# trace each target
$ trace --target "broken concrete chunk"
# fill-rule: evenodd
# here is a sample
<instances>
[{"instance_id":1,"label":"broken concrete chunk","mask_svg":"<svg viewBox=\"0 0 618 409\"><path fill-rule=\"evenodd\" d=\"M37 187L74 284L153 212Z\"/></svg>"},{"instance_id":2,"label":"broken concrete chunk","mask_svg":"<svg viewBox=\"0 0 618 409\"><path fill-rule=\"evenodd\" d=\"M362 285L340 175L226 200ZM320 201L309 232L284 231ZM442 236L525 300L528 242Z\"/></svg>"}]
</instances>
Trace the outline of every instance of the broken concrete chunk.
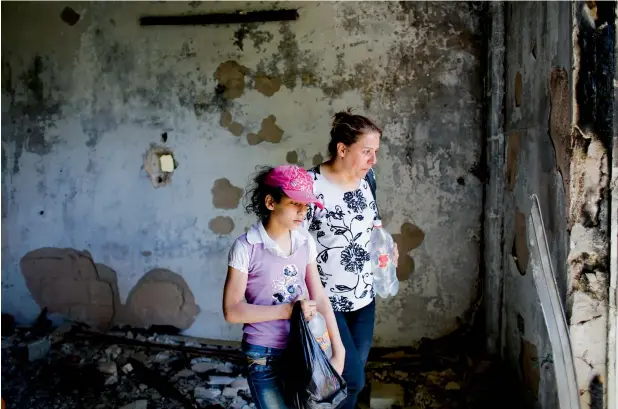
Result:
<instances>
[{"instance_id":1,"label":"broken concrete chunk","mask_svg":"<svg viewBox=\"0 0 618 409\"><path fill-rule=\"evenodd\" d=\"M249 387L247 379L243 378L237 378L233 383L232 381L231 387L236 388L239 390L249 390Z\"/></svg>"},{"instance_id":2,"label":"broken concrete chunk","mask_svg":"<svg viewBox=\"0 0 618 409\"><path fill-rule=\"evenodd\" d=\"M131 357L132 358L142 363L146 362L148 360L148 356L145 353L141 352L136 352L132 354Z\"/></svg>"},{"instance_id":3,"label":"broken concrete chunk","mask_svg":"<svg viewBox=\"0 0 618 409\"><path fill-rule=\"evenodd\" d=\"M183 378L190 377L196 374L195 373L195 372L191 370L187 369L184 369L176 373L175 377L178 378Z\"/></svg>"},{"instance_id":4,"label":"broken concrete chunk","mask_svg":"<svg viewBox=\"0 0 618 409\"><path fill-rule=\"evenodd\" d=\"M130 373L133 369L132 365L129 363L122 367L122 371L126 374Z\"/></svg>"},{"instance_id":5,"label":"broken concrete chunk","mask_svg":"<svg viewBox=\"0 0 618 409\"><path fill-rule=\"evenodd\" d=\"M215 363L209 362L202 362L192 365L191 370L195 372L200 373L208 372L208 371L216 369L216 368L220 365Z\"/></svg>"},{"instance_id":6,"label":"broken concrete chunk","mask_svg":"<svg viewBox=\"0 0 618 409\"><path fill-rule=\"evenodd\" d=\"M169 351L162 351L164 352L160 352L154 357L154 361L160 363L167 361L170 357L171 355Z\"/></svg>"},{"instance_id":7,"label":"broken concrete chunk","mask_svg":"<svg viewBox=\"0 0 618 409\"><path fill-rule=\"evenodd\" d=\"M116 363L112 362L106 362L98 365L98 370L103 373L110 375L117 375L117 367Z\"/></svg>"},{"instance_id":8,"label":"broken concrete chunk","mask_svg":"<svg viewBox=\"0 0 618 409\"><path fill-rule=\"evenodd\" d=\"M118 382L118 378L116 375L112 375L114 376L110 376L105 382L106 387L107 386L116 384Z\"/></svg>"},{"instance_id":9,"label":"broken concrete chunk","mask_svg":"<svg viewBox=\"0 0 618 409\"><path fill-rule=\"evenodd\" d=\"M114 359L114 360L122 353L122 349L117 345L112 345L105 350L106 355L112 359Z\"/></svg>"},{"instance_id":10,"label":"broken concrete chunk","mask_svg":"<svg viewBox=\"0 0 618 409\"><path fill-rule=\"evenodd\" d=\"M222 392L222 394L223 396L232 398L238 395L239 390L238 388L230 387L225 387Z\"/></svg>"},{"instance_id":11,"label":"broken concrete chunk","mask_svg":"<svg viewBox=\"0 0 618 409\"><path fill-rule=\"evenodd\" d=\"M210 376L209 379L209 384L214 385L229 385L236 380L234 378L227 376L220 376L214 375L216 376Z\"/></svg>"},{"instance_id":12,"label":"broken concrete chunk","mask_svg":"<svg viewBox=\"0 0 618 409\"><path fill-rule=\"evenodd\" d=\"M197 400L197 398L202 399L212 399L221 395L221 391L219 389L207 388L199 386L194 389L194 396Z\"/></svg>"},{"instance_id":13,"label":"broken concrete chunk","mask_svg":"<svg viewBox=\"0 0 618 409\"><path fill-rule=\"evenodd\" d=\"M228 407L231 409L243 409L246 405L247 407L247 402L242 398L237 396L237 397L234 398L230 406Z\"/></svg>"},{"instance_id":14,"label":"broken concrete chunk","mask_svg":"<svg viewBox=\"0 0 618 409\"><path fill-rule=\"evenodd\" d=\"M27 345L27 354L29 362L33 362L46 356L49 351L51 347L51 340L46 338L32 342Z\"/></svg>"},{"instance_id":15,"label":"broken concrete chunk","mask_svg":"<svg viewBox=\"0 0 618 409\"><path fill-rule=\"evenodd\" d=\"M234 365L230 362L226 362L226 363L218 365L217 368L217 372L220 373L225 374L229 374L234 373L235 369Z\"/></svg>"},{"instance_id":16,"label":"broken concrete chunk","mask_svg":"<svg viewBox=\"0 0 618 409\"><path fill-rule=\"evenodd\" d=\"M138 400L133 402L132 403L121 407L120 409L147 409L148 400Z\"/></svg>"},{"instance_id":17,"label":"broken concrete chunk","mask_svg":"<svg viewBox=\"0 0 618 409\"><path fill-rule=\"evenodd\" d=\"M384 383L375 381L371 383L371 400L370 407L373 409L390 409L397 405L403 407L404 405L404 389L400 384Z\"/></svg>"}]
</instances>

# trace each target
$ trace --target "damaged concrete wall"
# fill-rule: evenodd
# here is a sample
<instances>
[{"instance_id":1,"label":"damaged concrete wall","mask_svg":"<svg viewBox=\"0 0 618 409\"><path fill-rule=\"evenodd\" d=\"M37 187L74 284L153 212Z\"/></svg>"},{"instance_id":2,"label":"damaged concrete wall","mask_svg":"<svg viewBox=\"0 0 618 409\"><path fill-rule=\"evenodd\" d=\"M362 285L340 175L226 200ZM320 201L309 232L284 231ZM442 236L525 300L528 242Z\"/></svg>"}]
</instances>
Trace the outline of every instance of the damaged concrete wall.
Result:
<instances>
[{"instance_id":1,"label":"damaged concrete wall","mask_svg":"<svg viewBox=\"0 0 618 409\"><path fill-rule=\"evenodd\" d=\"M256 164L296 163L309 167L325 158L331 114L350 106L382 123L385 133L377 169L380 201L386 224L402 248L401 289L395 300L379 301L376 334L376 345L412 345L422 337L437 337L454 330L477 294L483 173L480 166L482 77L481 5L469 3L285 3L285 7L300 7L298 22L192 27L139 27L138 19L141 15L266 9L277 3L109 3L95 3L2 3L2 309L23 321L34 318L48 295L36 292L50 277L22 275L20 260L31 250L50 247L88 251L61 253L73 260L90 257L96 268L87 272L89 292L85 300L68 297L54 301L57 310L78 318L100 294L104 319L113 307L115 320L127 313L159 322L175 321L152 297L163 297L180 316L189 333L213 338L238 339L241 329L224 322L220 309L227 253L232 240L254 221L241 210L240 195ZM158 169L157 158L171 153L169 170Z\"/></svg>"},{"instance_id":2,"label":"damaged concrete wall","mask_svg":"<svg viewBox=\"0 0 618 409\"><path fill-rule=\"evenodd\" d=\"M505 105L505 182L503 256L504 276L502 302L502 354L524 381L530 402L536 401L544 408L558 407L550 345L529 262L530 256L527 243L527 220L531 204L530 195L536 194L539 200L559 289L564 302L568 283L566 270L569 238L567 227L570 149L571 101L571 5L567 2L506 2L505 19L506 36Z\"/></svg>"},{"instance_id":3,"label":"damaged concrete wall","mask_svg":"<svg viewBox=\"0 0 618 409\"><path fill-rule=\"evenodd\" d=\"M568 261L567 316L569 320L577 380L582 407L602 408L607 407L607 375L610 266L610 201L610 163L615 120L614 99L616 57L614 53L616 34L616 2L580 2L575 5L573 21L574 76L575 86L573 117L574 126L571 142L572 150L569 219L571 231Z\"/></svg>"}]
</instances>

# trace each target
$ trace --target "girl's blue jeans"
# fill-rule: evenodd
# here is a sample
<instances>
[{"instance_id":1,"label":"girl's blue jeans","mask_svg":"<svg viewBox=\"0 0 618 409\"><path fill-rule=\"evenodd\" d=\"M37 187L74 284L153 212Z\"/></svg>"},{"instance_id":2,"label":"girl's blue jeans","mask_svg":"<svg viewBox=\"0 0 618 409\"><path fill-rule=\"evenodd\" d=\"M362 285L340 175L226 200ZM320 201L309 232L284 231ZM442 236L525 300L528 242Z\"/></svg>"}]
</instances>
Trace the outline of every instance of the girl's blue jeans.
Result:
<instances>
[{"instance_id":1,"label":"girl's blue jeans","mask_svg":"<svg viewBox=\"0 0 618 409\"><path fill-rule=\"evenodd\" d=\"M242 349L247 359L248 382L253 399L257 409L289 409L285 403L281 387L281 378L282 358L284 349L274 348L259 346L243 342Z\"/></svg>"}]
</instances>

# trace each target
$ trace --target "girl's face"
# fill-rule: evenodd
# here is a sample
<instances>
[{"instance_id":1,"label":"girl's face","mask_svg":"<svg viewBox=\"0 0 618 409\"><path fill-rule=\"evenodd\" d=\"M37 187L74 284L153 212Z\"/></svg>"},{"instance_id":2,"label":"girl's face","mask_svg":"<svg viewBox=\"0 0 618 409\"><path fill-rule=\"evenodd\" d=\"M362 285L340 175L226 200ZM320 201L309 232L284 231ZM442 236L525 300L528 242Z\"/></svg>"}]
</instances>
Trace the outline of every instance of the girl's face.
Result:
<instances>
[{"instance_id":1,"label":"girl's face","mask_svg":"<svg viewBox=\"0 0 618 409\"><path fill-rule=\"evenodd\" d=\"M294 230L300 227L306 216L308 204L297 202L284 195L279 203L275 202L271 195L266 196L266 207L271 210L270 219L272 221L283 227L287 228L290 230Z\"/></svg>"},{"instance_id":2,"label":"girl's face","mask_svg":"<svg viewBox=\"0 0 618 409\"><path fill-rule=\"evenodd\" d=\"M349 146L339 143L338 150L339 156L343 162L345 169L347 169L353 174L363 179L367 173L377 162L377 155L380 145L380 134L376 132L362 134L355 143Z\"/></svg>"}]
</instances>

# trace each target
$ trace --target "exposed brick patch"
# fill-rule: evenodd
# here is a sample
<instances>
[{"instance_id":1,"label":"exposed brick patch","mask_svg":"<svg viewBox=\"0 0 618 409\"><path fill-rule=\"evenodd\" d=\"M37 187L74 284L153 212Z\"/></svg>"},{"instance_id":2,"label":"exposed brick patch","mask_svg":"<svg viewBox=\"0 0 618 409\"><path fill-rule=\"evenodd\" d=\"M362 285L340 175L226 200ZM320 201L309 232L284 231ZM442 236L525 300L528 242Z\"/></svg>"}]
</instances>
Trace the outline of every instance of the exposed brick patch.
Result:
<instances>
[{"instance_id":1,"label":"exposed brick patch","mask_svg":"<svg viewBox=\"0 0 618 409\"><path fill-rule=\"evenodd\" d=\"M98 272L90 254L86 251L79 251L68 248L41 248L28 253L21 259L20 266L28 288L37 304L42 308L47 307L49 312L60 313L75 321L79 321L98 328L104 328L110 325L114 319L115 311L114 301L115 297L110 279L115 280L115 274L107 272L104 277Z\"/></svg>"}]
</instances>

